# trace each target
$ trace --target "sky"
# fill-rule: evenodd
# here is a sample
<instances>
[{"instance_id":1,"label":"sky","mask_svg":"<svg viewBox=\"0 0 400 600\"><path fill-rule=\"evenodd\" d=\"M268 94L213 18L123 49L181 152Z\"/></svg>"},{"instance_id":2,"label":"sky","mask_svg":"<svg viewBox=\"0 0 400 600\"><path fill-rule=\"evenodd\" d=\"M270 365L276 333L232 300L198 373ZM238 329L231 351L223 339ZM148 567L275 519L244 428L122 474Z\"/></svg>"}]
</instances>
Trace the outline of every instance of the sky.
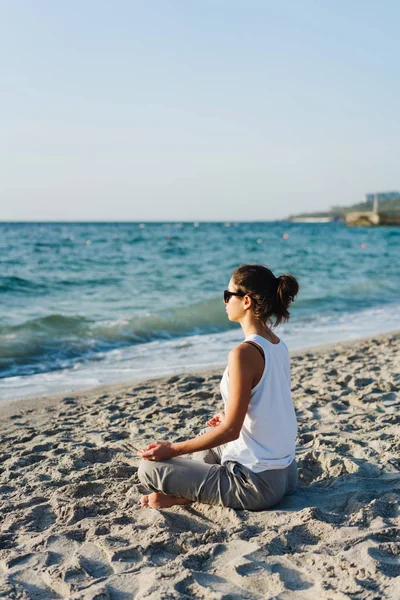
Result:
<instances>
[{"instance_id":1,"label":"sky","mask_svg":"<svg viewBox=\"0 0 400 600\"><path fill-rule=\"evenodd\" d=\"M186 0L108 1L0 0L0 221L227 221L277 220L298 212L325 210L334 205L347 205L362 201L366 193L400 189L400 66L400 3L396 0L285 0Z\"/></svg>"}]
</instances>

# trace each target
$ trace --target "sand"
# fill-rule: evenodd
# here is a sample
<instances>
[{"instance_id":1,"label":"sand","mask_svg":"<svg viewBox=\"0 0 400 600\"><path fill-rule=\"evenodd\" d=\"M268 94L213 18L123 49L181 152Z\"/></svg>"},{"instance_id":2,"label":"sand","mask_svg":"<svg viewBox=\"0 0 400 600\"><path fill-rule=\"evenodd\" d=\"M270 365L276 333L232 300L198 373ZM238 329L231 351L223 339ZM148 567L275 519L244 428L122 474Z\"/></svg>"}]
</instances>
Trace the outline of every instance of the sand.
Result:
<instances>
[{"instance_id":1,"label":"sand","mask_svg":"<svg viewBox=\"0 0 400 600\"><path fill-rule=\"evenodd\" d=\"M140 508L141 486L135 474L139 460L128 444L141 448L152 439L176 441L197 435L208 419L223 408L218 386L224 369L115 385L47 397L6 403L0 408L1 468L0 598L37 599L43 600L61 598L102 600L199 598L207 600L276 599L400 599L400 410L400 332L292 354L292 386L299 427L297 451L301 483L295 495L284 498L274 509L261 512L240 511L197 503L160 510Z\"/></svg>"}]
</instances>

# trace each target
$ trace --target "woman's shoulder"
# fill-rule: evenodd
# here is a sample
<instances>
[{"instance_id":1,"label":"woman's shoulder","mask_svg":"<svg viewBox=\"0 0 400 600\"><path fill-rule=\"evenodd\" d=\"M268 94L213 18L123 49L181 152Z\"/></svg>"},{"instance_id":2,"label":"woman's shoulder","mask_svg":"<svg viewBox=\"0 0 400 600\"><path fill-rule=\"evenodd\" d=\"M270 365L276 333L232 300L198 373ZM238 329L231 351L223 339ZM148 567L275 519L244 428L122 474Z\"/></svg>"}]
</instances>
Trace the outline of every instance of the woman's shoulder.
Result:
<instances>
[{"instance_id":1,"label":"woman's shoulder","mask_svg":"<svg viewBox=\"0 0 400 600\"><path fill-rule=\"evenodd\" d=\"M248 336L240 342L230 350L229 354L234 353L239 353L244 351L248 351L248 350L250 346L250 349L253 344L247 342L252 342L256 341L258 336L256 334L252 334Z\"/></svg>"},{"instance_id":2,"label":"woman's shoulder","mask_svg":"<svg viewBox=\"0 0 400 600\"><path fill-rule=\"evenodd\" d=\"M250 340L244 340L236 346L231 350L228 356L228 363L237 361L240 362L246 361L254 365L254 358L257 354L261 359L261 351L263 356L265 356L262 345L260 348L260 344L254 343Z\"/></svg>"}]
</instances>

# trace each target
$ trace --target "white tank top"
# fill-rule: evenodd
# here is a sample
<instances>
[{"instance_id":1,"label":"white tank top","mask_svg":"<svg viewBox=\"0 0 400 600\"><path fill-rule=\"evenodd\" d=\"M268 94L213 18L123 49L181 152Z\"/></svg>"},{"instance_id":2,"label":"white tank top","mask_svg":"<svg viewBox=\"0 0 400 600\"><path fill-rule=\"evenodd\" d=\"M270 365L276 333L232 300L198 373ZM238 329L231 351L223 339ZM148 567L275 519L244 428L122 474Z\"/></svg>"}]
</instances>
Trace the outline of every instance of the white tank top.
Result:
<instances>
[{"instance_id":1,"label":"white tank top","mask_svg":"<svg viewBox=\"0 0 400 600\"><path fill-rule=\"evenodd\" d=\"M265 363L264 370L260 381L252 389L248 409L242 427L239 438L228 443L222 453L221 464L230 461L235 461L243 465L253 472L258 473L265 470L278 469L283 469L290 465L295 457L297 426L296 414L291 396L290 359L288 348L282 340L277 344L273 344L263 337L257 334L251 334L244 339L255 342L264 349ZM226 410L229 380L227 366L219 386Z\"/></svg>"}]
</instances>

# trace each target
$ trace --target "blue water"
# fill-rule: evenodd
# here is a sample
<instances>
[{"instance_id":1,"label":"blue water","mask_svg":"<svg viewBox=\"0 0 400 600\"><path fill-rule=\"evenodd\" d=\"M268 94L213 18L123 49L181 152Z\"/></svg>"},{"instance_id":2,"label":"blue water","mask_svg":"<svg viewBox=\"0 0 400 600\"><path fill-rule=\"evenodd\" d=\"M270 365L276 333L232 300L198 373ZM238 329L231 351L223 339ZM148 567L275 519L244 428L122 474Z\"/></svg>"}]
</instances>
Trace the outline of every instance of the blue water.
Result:
<instances>
[{"instance_id":1,"label":"blue water","mask_svg":"<svg viewBox=\"0 0 400 600\"><path fill-rule=\"evenodd\" d=\"M349 339L400 328L400 229L395 227L349 228L343 223L306 224L281 222L231 223L191 223L0 223L0 395L4 398L18 397L149 375L180 371L190 368L223 364L232 344L241 339L240 326L227 320L222 294L235 267L240 263L260 263L268 265L276 275L287 272L294 274L300 283L300 292L292 307L291 321L277 330L292 349L336 340Z\"/></svg>"}]
</instances>

